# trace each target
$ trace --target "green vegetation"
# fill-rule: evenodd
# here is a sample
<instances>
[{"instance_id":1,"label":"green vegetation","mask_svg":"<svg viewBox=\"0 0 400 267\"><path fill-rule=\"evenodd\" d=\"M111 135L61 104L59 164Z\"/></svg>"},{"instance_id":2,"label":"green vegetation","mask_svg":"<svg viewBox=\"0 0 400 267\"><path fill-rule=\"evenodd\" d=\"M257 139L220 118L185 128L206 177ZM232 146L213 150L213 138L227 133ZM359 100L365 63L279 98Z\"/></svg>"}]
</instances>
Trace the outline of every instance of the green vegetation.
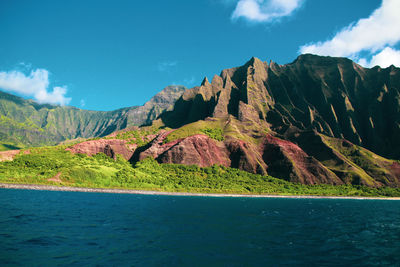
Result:
<instances>
[{"instance_id":1,"label":"green vegetation","mask_svg":"<svg viewBox=\"0 0 400 267\"><path fill-rule=\"evenodd\" d=\"M70 185L86 187L103 187L118 186L118 183L113 183L113 178L119 170L132 168L128 162L118 157L116 161L101 153L92 157L89 157L83 154L73 154L64 150L66 146L60 146L56 147L30 148L30 154L19 153L13 161L0 162L0 182L17 183L52 184L59 182L47 181L60 173L58 178L62 180L61 185Z\"/></svg>"},{"instance_id":2,"label":"green vegetation","mask_svg":"<svg viewBox=\"0 0 400 267\"><path fill-rule=\"evenodd\" d=\"M228 123L224 127L224 132L225 136L233 137L234 138L248 142L253 144L258 145L262 142L263 138L259 138L268 133L269 130L266 128L257 124L250 122L241 122L236 119L232 117L228 121Z\"/></svg>"},{"instance_id":3,"label":"green vegetation","mask_svg":"<svg viewBox=\"0 0 400 267\"><path fill-rule=\"evenodd\" d=\"M223 141L224 139L224 134L222 129L218 128L206 128L201 130L201 132L205 134L209 137L218 141Z\"/></svg>"},{"instance_id":4,"label":"green vegetation","mask_svg":"<svg viewBox=\"0 0 400 267\"><path fill-rule=\"evenodd\" d=\"M20 153L13 161L0 162L0 182L9 183L48 184L53 185L100 188L117 188L150 190L178 192L229 193L252 194L304 195L343 196L400 196L400 189L384 187L380 188L373 188L362 186L355 186L347 185L343 186L321 185L310 186L292 183L268 176L257 175L236 169L219 166L214 166L206 168L173 164L159 164L153 159L149 158L138 163L134 166L119 156L114 160L101 153L91 157L81 154L74 155L65 150L65 145L55 147L31 148L29 154Z\"/></svg>"},{"instance_id":5,"label":"green vegetation","mask_svg":"<svg viewBox=\"0 0 400 267\"><path fill-rule=\"evenodd\" d=\"M112 139L114 138L128 141L127 144L136 144L140 147L145 145L151 141L154 137L154 135L158 133L160 131L160 127L150 126L146 127L142 127L138 129L128 130L124 130L120 131L114 136L107 137L104 139Z\"/></svg>"},{"instance_id":6,"label":"green vegetation","mask_svg":"<svg viewBox=\"0 0 400 267\"><path fill-rule=\"evenodd\" d=\"M390 166L394 161L386 159L360 146L355 145L348 143L342 141L344 140L323 136L323 139L326 144L337 152L343 155L347 163L354 167L353 170L345 170L349 173L353 172L357 174L364 179L364 181L373 186L374 180L372 177L381 177L378 179L376 178L374 179L384 183L388 182L385 176L389 176L389 172L386 166ZM337 169L344 171L345 169L344 167L339 165Z\"/></svg>"},{"instance_id":7,"label":"green vegetation","mask_svg":"<svg viewBox=\"0 0 400 267\"><path fill-rule=\"evenodd\" d=\"M164 143L171 142L178 139L184 138L198 134L205 134L214 139L220 141L224 140L223 122L220 120L207 121L201 120L183 126L177 129L168 135L164 141Z\"/></svg>"}]
</instances>

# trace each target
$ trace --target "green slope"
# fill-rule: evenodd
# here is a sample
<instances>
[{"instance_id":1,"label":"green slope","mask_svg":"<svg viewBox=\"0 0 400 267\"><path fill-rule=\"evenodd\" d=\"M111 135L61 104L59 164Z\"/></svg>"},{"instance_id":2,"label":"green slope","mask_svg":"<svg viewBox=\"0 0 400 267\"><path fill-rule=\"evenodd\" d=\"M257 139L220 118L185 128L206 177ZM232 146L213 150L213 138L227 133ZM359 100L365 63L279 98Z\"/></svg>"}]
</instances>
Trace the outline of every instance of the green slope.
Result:
<instances>
[{"instance_id":1,"label":"green slope","mask_svg":"<svg viewBox=\"0 0 400 267\"><path fill-rule=\"evenodd\" d=\"M304 185L289 182L269 176L258 175L235 169L215 165L207 168L201 168L194 165L188 166L177 164L160 164L150 158L133 165L119 156L114 160L100 153L92 157L81 154L72 154L65 150L65 145L55 147L31 148L29 154L21 153L12 161L0 162L0 182L5 183L43 184L54 185L99 188L116 188L149 190L177 192L228 193L253 194L302 195L345 196L376 196L389 197L400 196L400 189L387 187L375 188L347 185L340 186L324 185Z\"/></svg>"}]
</instances>

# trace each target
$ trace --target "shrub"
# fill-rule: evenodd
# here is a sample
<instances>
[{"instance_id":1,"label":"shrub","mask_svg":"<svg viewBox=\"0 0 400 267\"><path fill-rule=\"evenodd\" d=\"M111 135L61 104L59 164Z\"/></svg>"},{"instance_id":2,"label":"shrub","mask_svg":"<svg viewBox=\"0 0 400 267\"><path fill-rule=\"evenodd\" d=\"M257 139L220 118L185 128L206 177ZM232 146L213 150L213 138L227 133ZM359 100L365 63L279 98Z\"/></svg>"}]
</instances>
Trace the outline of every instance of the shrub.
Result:
<instances>
[{"instance_id":1,"label":"shrub","mask_svg":"<svg viewBox=\"0 0 400 267\"><path fill-rule=\"evenodd\" d=\"M202 132L211 138L216 140L219 141L223 141L224 139L224 133L222 129L218 128L206 128L201 130L201 132Z\"/></svg>"}]
</instances>

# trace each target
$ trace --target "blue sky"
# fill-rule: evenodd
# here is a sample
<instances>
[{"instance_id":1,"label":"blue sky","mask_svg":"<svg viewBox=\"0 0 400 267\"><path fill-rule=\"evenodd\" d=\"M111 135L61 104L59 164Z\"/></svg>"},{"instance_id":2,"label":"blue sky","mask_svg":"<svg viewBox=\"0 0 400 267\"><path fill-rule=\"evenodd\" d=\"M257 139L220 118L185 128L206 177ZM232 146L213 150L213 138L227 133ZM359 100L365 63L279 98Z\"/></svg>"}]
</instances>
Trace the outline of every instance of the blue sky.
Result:
<instances>
[{"instance_id":1,"label":"blue sky","mask_svg":"<svg viewBox=\"0 0 400 267\"><path fill-rule=\"evenodd\" d=\"M370 66L375 63L399 65L400 59L399 45L400 35L400 24L397 18L400 11L399 0L291 0L212 0L190 1L184 0L154 1L50 0L1 0L0 5L0 89L42 102L65 104L91 110L111 110L124 107L143 104L167 85L179 84L191 87L198 85L205 76L211 78L223 69L242 65L253 56L266 61L272 60L280 64L290 63L303 51L317 54L349 57L365 66Z\"/></svg>"}]
</instances>

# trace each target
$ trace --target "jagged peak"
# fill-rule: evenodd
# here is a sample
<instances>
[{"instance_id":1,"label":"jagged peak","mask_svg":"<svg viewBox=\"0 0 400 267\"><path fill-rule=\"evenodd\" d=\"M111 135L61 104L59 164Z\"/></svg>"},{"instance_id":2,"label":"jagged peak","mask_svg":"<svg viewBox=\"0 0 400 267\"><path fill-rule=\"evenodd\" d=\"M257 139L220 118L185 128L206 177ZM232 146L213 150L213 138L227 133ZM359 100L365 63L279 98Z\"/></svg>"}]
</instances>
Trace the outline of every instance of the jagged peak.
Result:
<instances>
[{"instance_id":1,"label":"jagged peak","mask_svg":"<svg viewBox=\"0 0 400 267\"><path fill-rule=\"evenodd\" d=\"M187 89L185 86L179 85L170 85L168 86L167 86L162 90L155 95L147 102L143 105L146 106L153 105L154 102L159 102L159 101L163 102L164 100L169 98L172 95L178 95L183 94L183 92Z\"/></svg>"},{"instance_id":2,"label":"jagged peak","mask_svg":"<svg viewBox=\"0 0 400 267\"><path fill-rule=\"evenodd\" d=\"M230 76L229 75L225 75L224 80L224 84L223 86L224 88L231 87L233 83Z\"/></svg>"},{"instance_id":3,"label":"jagged peak","mask_svg":"<svg viewBox=\"0 0 400 267\"><path fill-rule=\"evenodd\" d=\"M281 66L282 65L280 65L275 62L271 60L270 60L269 64L269 68L271 68L271 70L279 70Z\"/></svg>"},{"instance_id":4,"label":"jagged peak","mask_svg":"<svg viewBox=\"0 0 400 267\"><path fill-rule=\"evenodd\" d=\"M227 76L228 76L232 77L236 71L240 69L241 68L243 68L243 66L239 67L232 68L226 69L225 69L221 71L220 76L221 77L223 81L225 81Z\"/></svg>"},{"instance_id":5,"label":"jagged peak","mask_svg":"<svg viewBox=\"0 0 400 267\"><path fill-rule=\"evenodd\" d=\"M201 85L201 86L205 86L210 85L210 84L207 77L205 77L202 82Z\"/></svg>"},{"instance_id":6,"label":"jagged peak","mask_svg":"<svg viewBox=\"0 0 400 267\"><path fill-rule=\"evenodd\" d=\"M182 93L182 97L185 101L186 100L190 99L196 96L199 92L200 87L198 86L196 86L192 88L184 91L183 95Z\"/></svg>"},{"instance_id":7,"label":"jagged peak","mask_svg":"<svg viewBox=\"0 0 400 267\"><path fill-rule=\"evenodd\" d=\"M399 68L392 64L386 68L389 69L391 71L398 70Z\"/></svg>"},{"instance_id":8,"label":"jagged peak","mask_svg":"<svg viewBox=\"0 0 400 267\"><path fill-rule=\"evenodd\" d=\"M247 66L251 66L255 67L258 66L262 66L260 65L264 66L264 63L259 59L255 57L253 57L244 65Z\"/></svg>"}]
</instances>

